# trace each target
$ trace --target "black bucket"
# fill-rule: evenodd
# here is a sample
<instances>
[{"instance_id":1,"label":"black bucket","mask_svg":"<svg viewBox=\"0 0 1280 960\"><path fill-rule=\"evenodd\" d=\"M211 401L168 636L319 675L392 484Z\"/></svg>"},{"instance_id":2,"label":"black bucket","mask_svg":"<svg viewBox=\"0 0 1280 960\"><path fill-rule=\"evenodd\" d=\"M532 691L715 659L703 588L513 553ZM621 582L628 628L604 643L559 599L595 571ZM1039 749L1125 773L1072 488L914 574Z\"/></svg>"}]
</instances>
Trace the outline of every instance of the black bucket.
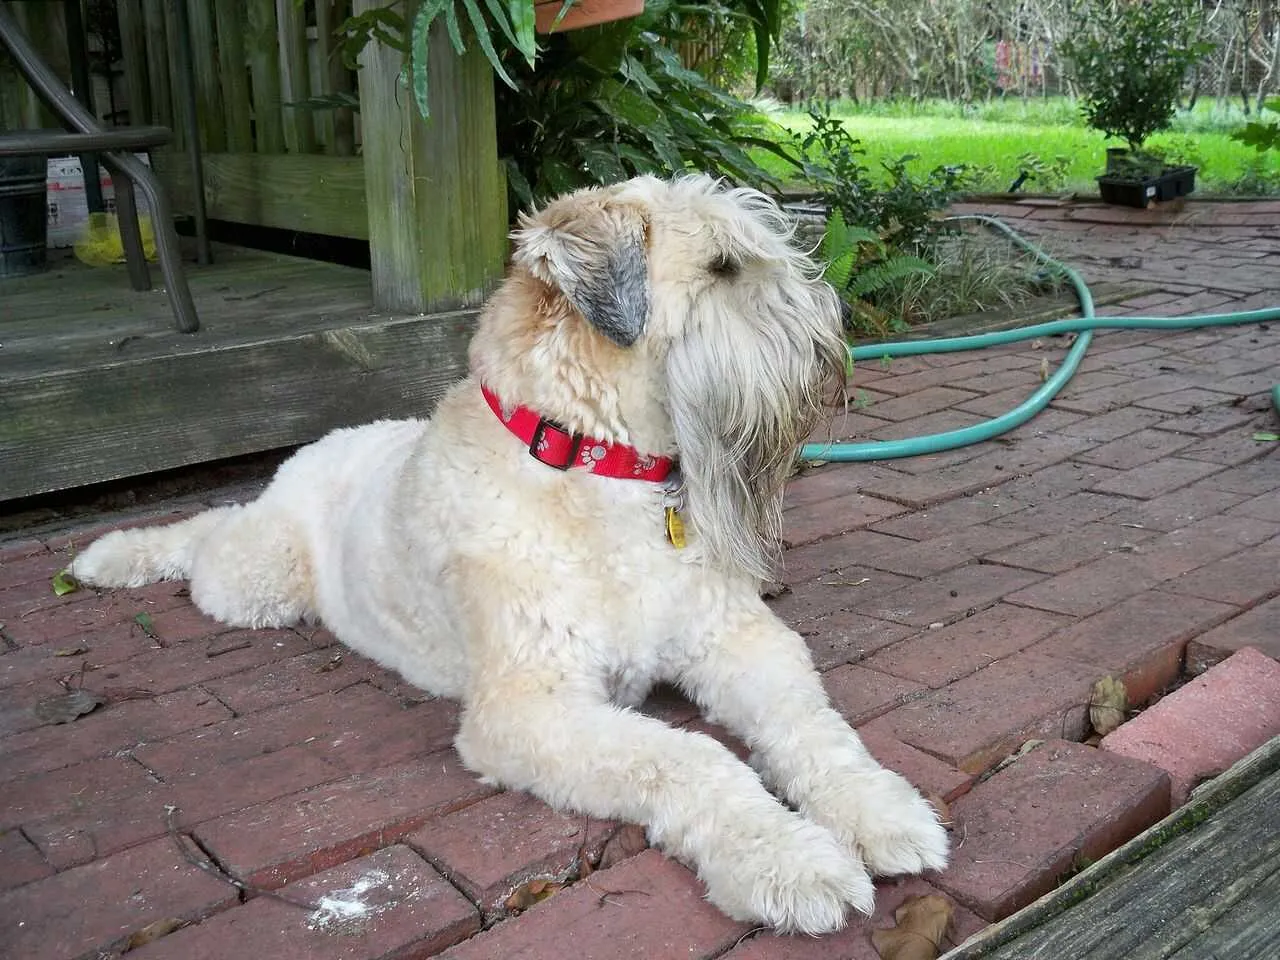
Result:
<instances>
[{"instance_id":1,"label":"black bucket","mask_svg":"<svg viewBox=\"0 0 1280 960\"><path fill-rule=\"evenodd\" d=\"M0 279L37 273L46 268L48 211L46 195L47 159L43 156L0 158Z\"/></svg>"}]
</instances>

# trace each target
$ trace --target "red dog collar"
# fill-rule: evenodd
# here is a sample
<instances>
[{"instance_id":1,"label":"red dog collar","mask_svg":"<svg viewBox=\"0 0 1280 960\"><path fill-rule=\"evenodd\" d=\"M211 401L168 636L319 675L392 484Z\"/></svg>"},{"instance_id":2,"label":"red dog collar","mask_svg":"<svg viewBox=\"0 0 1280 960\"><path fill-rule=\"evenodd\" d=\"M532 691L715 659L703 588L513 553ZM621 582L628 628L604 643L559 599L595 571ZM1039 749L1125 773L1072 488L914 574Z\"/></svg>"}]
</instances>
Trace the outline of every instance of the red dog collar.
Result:
<instances>
[{"instance_id":1,"label":"red dog collar","mask_svg":"<svg viewBox=\"0 0 1280 960\"><path fill-rule=\"evenodd\" d=\"M663 481L674 467L674 458L643 455L632 446L614 443L569 432L557 423L524 406L515 407L508 413L496 395L488 387L482 386L484 397L499 420L517 437L527 445L530 455L540 462L557 469L581 468L602 476L653 481Z\"/></svg>"}]
</instances>

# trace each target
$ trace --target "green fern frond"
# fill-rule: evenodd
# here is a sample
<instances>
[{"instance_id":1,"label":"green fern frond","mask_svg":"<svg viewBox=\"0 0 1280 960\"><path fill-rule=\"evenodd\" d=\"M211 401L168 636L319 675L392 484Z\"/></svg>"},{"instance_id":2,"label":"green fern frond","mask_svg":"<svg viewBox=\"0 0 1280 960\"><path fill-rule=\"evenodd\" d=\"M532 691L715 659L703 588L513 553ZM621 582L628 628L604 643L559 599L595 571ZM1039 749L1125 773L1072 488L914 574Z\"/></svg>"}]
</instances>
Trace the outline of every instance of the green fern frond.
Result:
<instances>
[{"instance_id":1,"label":"green fern frond","mask_svg":"<svg viewBox=\"0 0 1280 960\"><path fill-rule=\"evenodd\" d=\"M908 255L899 255L875 264L858 273L847 290L852 297L864 297L888 287L909 276L922 275L931 276L934 272L933 266L919 257Z\"/></svg>"},{"instance_id":2,"label":"green fern frond","mask_svg":"<svg viewBox=\"0 0 1280 960\"><path fill-rule=\"evenodd\" d=\"M838 291L843 291L849 286L855 264L855 256L853 252L849 251L834 259L829 262L825 272L825 279Z\"/></svg>"}]
</instances>

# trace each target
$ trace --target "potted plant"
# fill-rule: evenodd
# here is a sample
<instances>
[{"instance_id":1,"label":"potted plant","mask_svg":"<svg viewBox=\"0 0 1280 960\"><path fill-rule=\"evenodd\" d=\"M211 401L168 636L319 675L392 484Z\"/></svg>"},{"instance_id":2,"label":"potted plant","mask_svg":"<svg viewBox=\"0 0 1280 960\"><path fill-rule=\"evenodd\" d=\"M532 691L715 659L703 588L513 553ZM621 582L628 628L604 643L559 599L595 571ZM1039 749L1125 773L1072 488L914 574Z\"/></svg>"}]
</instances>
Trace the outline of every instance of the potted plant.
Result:
<instances>
[{"instance_id":1,"label":"potted plant","mask_svg":"<svg viewBox=\"0 0 1280 960\"><path fill-rule=\"evenodd\" d=\"M1097 178L1103 201L1142 208L1154 201L1170 200L1194 191L1195 166L1167 165L1156 153L1142 149L1149 136L1170 126L1184 81L1189 71L1215 47L1199 39L1203 16L1201 0L1090 0L1085 9L1081 32L1061 43L1060 51L1070 63L1074 81L1080 93L1082 111L1088 125L1110 137L1122 138L1128 146L1108 149L1105 173Z\"/></svg>"},{"instance_id":2,"label":"potted plant","mask_svg":"<svg viewBox=\"0 0 1280 960\"><path fill-rule=\"evenodd\" d=\"M536 27L539 33L561 32L609 22L639 15L644 9L644 0L537 0L535 5Z\"/></svg>"}]
</instances>

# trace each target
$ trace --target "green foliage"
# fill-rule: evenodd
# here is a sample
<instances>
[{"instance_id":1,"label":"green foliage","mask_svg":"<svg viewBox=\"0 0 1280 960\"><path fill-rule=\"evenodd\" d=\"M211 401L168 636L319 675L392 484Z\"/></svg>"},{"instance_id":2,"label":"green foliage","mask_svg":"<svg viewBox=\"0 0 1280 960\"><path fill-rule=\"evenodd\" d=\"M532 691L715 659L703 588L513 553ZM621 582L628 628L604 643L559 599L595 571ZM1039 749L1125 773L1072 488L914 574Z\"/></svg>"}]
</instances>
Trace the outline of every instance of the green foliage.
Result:
<instances>
[{"instance_id":1,"label":"green foliage","mask_svg":"<svg viewBox=\"0 0 1280 960\"><path fill-rule=\"evenodd\" d=\"M800 175L834 211L839 211L848 224L869 228L889 245L905 252L918 252L932 233L938 213L971 183L971 172L964 166L937 166L921 177L909 168L916 157L910 154L881 162L880 175L876 175L862 162L867 150L849 132L842 121L820 113L809 112L810 129L798 138L798 149L803 159Z\"/></svg>"},{"instance_id":2,"label":"green foliage","mask_svg":"<svg viewBox=\"0 0 1280 960\"><path fill-rule=\"evenodd\" d=\"M763 148L795 165L775 142L780 130L744 103L718 88L700 73L685 67L673 48L698 37L705 17L722 16L726 8L719 4L676 3L671 0L648 0L644 14L632 19L547 37L536 72L520 64L515 70L516 87L496 90L499 146L516 206L524 206L583 185L614 182L641 173L671 174L690 166L756 185L776 185L776 180L749 155L747 148Z\"/></svg>"},{"instance_id":3,"label":"green foliage","mask_svg":"<svg viewBox=\"0 0 1280 960\"><path fill-rule=\"evenodd\" d=\"M1272 150L1280 150L1280 121L1273 120L1269 121L1252 121L1231 135L1231 139L1252 147L1260 153ZM1273 112L1280 112L1280 97L1268 98L1264 108Z\"/></svg>"},{"instance_id":4,"label":"green foliage","mask_svg":"<svg viewBox=\"0 0 1280 960\"><path fill-rule=\"evenodd\" d=\"M811 128L798 142L804 178L819 194L830 211L820 253L828 264L826 277L852 308L850 327L856 334L883 335L903 329L901 316L886 312L878 304L894 299L895 291L908 281L932 277L935 268L926 258L934 236L937 215L955 196L964 182L965 170L939 166L921 178L909 171L910 155L882 163L880 183L862 161L866 151L839 121L818 113L810 113Z\"/></svg>"},{"instance_id":5,"label":"green foliage","mask_svg":"<svg viewBox=\"0 0 1280 960\"><path fill-rule=\"evenodd\" d=\"M649 0L641 16L534 39L534 0L423 0L408 24L403 0L394 0L346 20L340 29L342 58L351 66L368 41L382 42L406 56L406 76L421 114L427 115L427 36L433 25L441 22L455 51L464 52L467 33L476 40L503 84L495 88L500 156L506 166L513 210L582 186L610 183L648 171L668 175L691 166L757 185L776 185L776 180L751 158L747 148L764 148L792 165L796 164L776 142L778 129L738 99L724 92L698 71L687 68L675 51L680 46L704 44L730 25L751 32L756 78L764 77L786 0Z\"/></svg>"},{"instance_id":6,"label":"green foliage","mask_svg":"<svg viewBox=\"0 0 1280 960\"><path fill-rule=\"evenodd\" d=\"M821 248L821 256L827 264L825 279L844 295L853 298L867 297L910 275L933 275L933 265L919 257L892 250L875 232L867 228L847 225L841 212L837 209L829 217Z\"/></svg>"},{"instance_id":7,"label":"green foliage","mask_svg":"<svg viewBox=\"0 0 1280 960\"><path fill-rule=\"evenodd\" d=\"M514 51L532 68L536 58L537 46L535 35L534 0L483 0L484 9L474 0L424 0L416 6L411 26L397 8L404 9L406 0L392 0L384 6L374 7L345 19L336 32L341 41L338 51L346 66L356 68L359 54L370 41L380 42L404 54L407 59L406 69L416 104L424 117L429 116L428 85L428 37L433 24L442 21L454 51L460 55L467 51L463 36L463 16L468 31L476 40L500 79L509 86L515 86L495 45L495 38Z\"/></svg>"},{"instance_id":8,"label":"green foliage","mask_svg":"<svg viewBox=\"0 0 1280 960\"><path fill-rule=\"evenodd\" d=\"M1149 136L1170 126L1185 79L1192 68L1214 50L1214 44L1196 39L1202 34L1203 6L1199 0L1143 0L1137 3L1120 0L1085 0L1079 11L1080 32L1063 40L1059 50L1071 63L1072 74L1082 94L1082 110L1088 125L1111 137L1123 138L1135 154Z\"/></svg>"},{"instance_id":9,"label":"green foliage","mask_svg":"<svg viewBox=\"0 0 1280 960\"><path fill-rule=\"evenodd\" d=\"M1241 173L1230 185L1233 193L1248 196L1273 196L1280 195L1280 168L1273 162L1268 162L1264 154L1252 158Z\"/></svg>"},{"instance_id":10,"label":"green foliage","mask_svg":"<svg viewBox=\"0 0 1280 960\"><path fill-rule=\"evenodd\" d=\"M1040 189L1047 191L1061 190L1066 184L1067 174L1073 159L1065 155L1057 155L1047 161L1035 152L1024 152L1018 156L1017 160L1020 170L1020 176L1024 182L1030 182Z\"/></svg>"},{"instance_id":11,"label":"green foliage","mask_svg":"<svg viewBox=\"0 0 1280 960\"><path fill-rule=\"evenodd\" d=\"M954 108L936 101L916 106L900 117L882 115L887 108L855 108L847 103L836 104L835 111L867 151L863 159L878 183L883 177L880 161L909 153L919 155L912 168L920 175L937 165L963 163L975 182L967 189L985 192L1004 192L1023 170L1017 159L1030 148L1044 158L1070 156L1063 189L1087 193L1095 191L1100 158L1107 144L1102 134L1088 128L1070 101L1063 99L1007 105L1013 113L991 112L984 106L962 119ZM1149 151L1163 150L1169 160L1198 166L1197 187L1198 193L1239 193L1241 178L1258 168L1265 177L1267 166L1280 170L1275 152L1259 154L1252 148L1230 139L1228 134L1247 120L1237 103L1202 97L1192 112L1179 114L1172 130L1154 135L1144 147ZM812 122L804 111L775 111L773 117L779 124L799 134L807 132ZM793 179L793 166L759 150L754 158L781 179ZM1058 122L1066 114L1071 122Z\"/></svg>"}]
</instances>

